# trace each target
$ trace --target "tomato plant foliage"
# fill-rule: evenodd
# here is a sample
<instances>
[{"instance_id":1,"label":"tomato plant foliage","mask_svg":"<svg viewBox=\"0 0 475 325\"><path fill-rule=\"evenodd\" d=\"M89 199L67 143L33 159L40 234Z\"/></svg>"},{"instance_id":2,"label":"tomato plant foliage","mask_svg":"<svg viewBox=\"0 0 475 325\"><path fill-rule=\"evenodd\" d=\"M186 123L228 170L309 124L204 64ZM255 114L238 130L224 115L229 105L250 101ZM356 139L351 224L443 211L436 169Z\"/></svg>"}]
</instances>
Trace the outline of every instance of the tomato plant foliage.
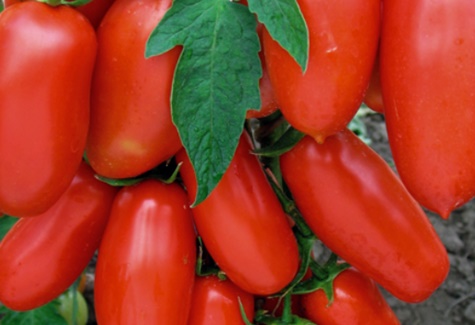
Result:
<instances>
[{"instance_id":1,"label":"tomato plant foliage","mask_svg":"<svg viewBox=\"0 0 475 325\"><path fill-rule=\"evenodd\" d=\"M262 73L259 57L260 44L256 29L257 21L247 7L241 4L224 0L176 0L151 34L145 52L146 57L157 55L165 52L176 46L184 46L176 68L171 96L172 118L178 130L182 142L196 171L198 186L195 204L201 203L215 187L229 165L243 129L246 111L252 107L260 107L259 79ZM303 18L299 15L297 4L293 3L295 15L271 17L271 10L265 10L254 2L252 6L262 19L272 21L271 26L276 26L278 21L282 23L295 16L296 24L281 24L287 28L285 32L281 30L275 33L279 39L287 39L283 43L289 47L293 44L298 44L304 49L306 42L300 43L301 37L292 37L302 31ZM306 62L306 50L294 50L300 62ZM294 29L293 25L300 27Z\"/></svg>"}]
</instances>

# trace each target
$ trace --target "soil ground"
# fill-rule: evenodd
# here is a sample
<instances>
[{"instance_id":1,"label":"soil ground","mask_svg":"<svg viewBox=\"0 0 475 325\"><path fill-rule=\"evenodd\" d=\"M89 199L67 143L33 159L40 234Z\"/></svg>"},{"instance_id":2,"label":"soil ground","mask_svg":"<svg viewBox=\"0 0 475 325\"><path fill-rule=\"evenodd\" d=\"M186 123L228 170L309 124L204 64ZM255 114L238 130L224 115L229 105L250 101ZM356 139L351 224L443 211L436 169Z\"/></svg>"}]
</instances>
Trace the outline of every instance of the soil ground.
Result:
<instances>
[{"instance_id":1,"label":"soil ground","mask_svg":"<svg viewBox=\"0 0 475 325\"><path fill-rule=\"evenodd\" d=\"M451 270L445 282L430 298L420 304L408 304L397 299L383 291L390 305L396 313L402 325L475 325L475 230L475 201L471 201L463 207L453 212L449 220L443 220L438 216L429 212L427 214L446 247L449 254L451 265ZM370 113L360 117L367 129L367 134L371 141L370 145L387 161L392 165L392 157L389 149L383 115ZM92 308L93 294L92 289L94 260L88 273L89 279L85 295L89 303L91 315L89 325L96 324Z\"/></svg>"}]
</instances>

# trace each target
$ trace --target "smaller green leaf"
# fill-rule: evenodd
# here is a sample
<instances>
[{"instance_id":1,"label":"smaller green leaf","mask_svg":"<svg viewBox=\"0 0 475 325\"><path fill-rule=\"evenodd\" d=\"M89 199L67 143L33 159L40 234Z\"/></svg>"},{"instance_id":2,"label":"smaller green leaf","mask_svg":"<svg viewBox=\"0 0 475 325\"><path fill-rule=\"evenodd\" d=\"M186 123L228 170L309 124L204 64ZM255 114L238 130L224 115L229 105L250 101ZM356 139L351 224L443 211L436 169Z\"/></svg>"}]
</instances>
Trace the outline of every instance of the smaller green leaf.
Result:
<instances>
[{"instance_id":1,"label":"smaller green leaf","mask_svg":"<svg viewBox=\"0 0 475 325\"><path fill-rule=\"evenodd\" d=\"M95 178L111 186L118 187L127 186L131 186L137 184L146 178L147 177L139 177L129 178L119 179L109 178L99 175L95 174Z\"/></svg>"},{"instance_id":2,"label":"smaller green leaf","mask_svg":"<svg viewBox=\"0 0 475 325\"><path fill-rule=\"evenodd\" d=\"M4 215L0 217L0 241L2 240L7 233L19 219L18 218L5 215Z\"/></svg>"},{"instance_id":3,"label":"smaller green leaf","mask_svg":"<svg viewBox=\"0 0 475 325\"><path fill-rule=\"evenodd\" d=\"M57 306L58 302L55 300L36 309L24 312L19 312L11 310L4 306L0 304L0 325L28 325L37 324L60 325L68 325L66 321L57 311Z\"/></svg>"},{"instance_id":4,"label":"smaller green leaf","mask_svg":"<svg viewBox=\"0 0 475 325\"><path fill-rule=\"evenodd\" d=\"M4 10L4 8L3 1L0 1L0 12Z\"/></svg>"},{"instance_id":5,"label":"smaller green leaf","mask_svg":"<svg viewBox=\"0 0 475 325\"><path fill-rule=\"evenodd\" d=\"M37 0L38 2L42 2L52 6L66 5L75 7L85 5L92 1L93 0Z\"/></svg>"},{"instance_id":6,"label":"smaller green leaf","mask_svg":"<svg viewBox=\"0 0 475 325\"><path fill-rule=\"evenodd\" d=\"M259 21L264 24L272 38L278 42L283 48L287 50L304 71L306 71L308 62L309 48L309 39L307 26L301 11L296 0L272 0L268 1L258 0L248 0L250 12L257 14Z\"/></svg>"},{"instance_id":7,"label":"smaller green leaf","mask_svg":"<svg viewBox=\"0 0 475 325\"><path fill-rule=\"evenodd\" d=\"M287 131L273 144L267 147L255 150L254 151L255 154L266 157L277 157L285 153L293 148L305 135L301 132L291 127L289 127Z\"/></svg>"}]
</instances>

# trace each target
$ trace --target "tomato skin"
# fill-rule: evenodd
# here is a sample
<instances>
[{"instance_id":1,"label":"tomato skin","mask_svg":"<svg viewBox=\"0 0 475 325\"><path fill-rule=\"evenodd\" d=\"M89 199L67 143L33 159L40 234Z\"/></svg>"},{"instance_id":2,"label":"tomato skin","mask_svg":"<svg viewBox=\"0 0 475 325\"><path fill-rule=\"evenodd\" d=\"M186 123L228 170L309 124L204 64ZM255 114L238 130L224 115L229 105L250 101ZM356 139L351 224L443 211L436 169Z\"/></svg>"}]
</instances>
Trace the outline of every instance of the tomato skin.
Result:
<instances>
[{"instance_id":1,"label":"tomato skin","mask_svg":"<svg viewBox=\"0 0 475 325\"><path fill-rule=\"evenodd\" d=\"M329 138L321 146L309 137L305 138L280 158L283 177L289 188L298 207L311 229L327 247L353 266L372 278L396 297L407 302L419 302L426 299L445 279L449 269L449 263L447 253L432 225L417 202L412 198L390 167L376 153L349 130L346 129Z\"/></svg>"},{"instance_id":2,"label":"tomato skin","mask_svg":"<svg viewBox=\"0 0 475 325\"><path fill-rule=\"evenodd\" d=\"M264 50L268 70L277 101L283 114L292 126L322 142L328 136L346 127L357 111L361 103L368 84L377 48L379 34L380 8L380 0L331 0L299 0L298 3L308 26L310 46L307 71L303 73L301 69L289 54L275 41L271 37L265 28L263 36Z\"/></svg>"},{"instance_id":3,"label":"tomato skin","mask_svg":"<svg viewBox=\"0 0 475 325\"><path fill-rule=\"evenodd\" d=\"M103 18L108 10L114 2L116 0L92 0L92 1L84 5L74 8L88 18L94 28L97 29Z\"/></svg>"},{"instance_id":4,"label":"tomato skin","mask_svg":"<svg viewBox=\"0 0 475 325\"><path fill-rule=\"evenodd\" d=\"M145 172L172 157L182 146L176 129L171 120L170 100L172 81L176 64L181 50L177 47L161 55L147 59L144 57L145 45L150 34L171 4L171 0L146 0L140 1L118 0L110 8L97 31L99 44L97 61L93 79L91 110L91 126L86 151L92 167L98 174L112 178L122 178L133 177Z\"/></svg>"},{"instance_id":5,"label":"tomato skin","mask_svg":"<svg viewBox=\"0 0 475 325\"><path fill-rule=\"evenodd\" d=\"M71 286L88 264L99 244L107 223L112 202L116 193L116 189L96 179L92 170L88 165L82 162L75 177L68 188L54 205L44 213L30 218L21 218L11 229L0 244L0 301L10 309L21 311L29 310L40 306L54 299Z\"/></svg>"},{"instance_id":6,"label":"tomato skin","mask_svg":"<svg viewBox=\"0 0 475 325\"><path fill-rule=\"evenodd\" d=\"M72 7L76 10L82 13L90 22L93 27L96 28L98 27L103 17L109 8L115 0L92 0L92 1L84 5L77 7ZM33 0L4 0L4 7L6 8L16 3L24 2L29 1L35 1Z\"/></svg>"},{"instance_id":7,"label":"tomato skin","mask_svg":"<svg viewBox=\"0 0 475 325\"><path fill-rule=\"evenodd\" d=\"M304 316L313 322L320 325L399 325L400 323L396 316L376 286L375 282L352 267L341 272L335 279L333 283L334 301L330 304L322 288L311 293L303 295L301 298Z\"/></svg>"},{"instance_id":8,"label":"tomato skin","mask_svg":"<svg viewBox=\"0 0 475 325\"><path fill-rule=\"evenodd\" d=\"M33 2L24 2L11 7L0 14L0 119L0 209L5 213L19 217L38 214L47 210L60 196L66 189L73 178L80 164L85 146L89 122L89 105L91 77L96 53L96 40L94 31L89 22L78 12L65 6L53 8L43 3Z\"/></svg>"},{"instance_id":9,"label":"tomato skin","mask_svg":"<svg viewBox=\"0 0 475 325\"><path fill-rule=\"evenodd\" d=\"M196 254L195 234L185 192L177 183L168 185L156 180L146 180L136 185L123 188L117 195L113 205L110 218L99 251L97 263L94 294L96 317L99 324L186 324L190 306L194 277Z\"/></svg>"},{"instance_id":10,"label":"tomato skin","mask_svg":"<svg viewBox=\"0 0 475 325\"><path fill-rule=\"evenodd\" d=\"M232 281L241 288L251 293L259 295L267 295L279 291L293 279L299 267L299 258L297 244L286 216L265 175L256 156L250 154L251 148L249 139L245 133L241 138L233 160L220 182L210 195L202 202L193 208L194 221L200 236L213 259ZM192 166L183 148L176 156L177 162L183 162L180 172L188 192L189 200L193 201L196 195L197 184Z\"/></svg>"},{"instance_id":11,"label":"tomato skin","mask_svg":"<svg viewBox=\"0 0 475 325\"><path fill-rule=\"evenodd\" d=\"M379 58L379 53L375 60L369 84L367 89L365 93L364 102L368 107L375 111L379 113L384 114L384 106L382 94L380 77Z\"/></svg>"},{"instance_id":12,"label":"tomato skin","mask_svg":"<svg viewBox=\"0 0 475 325\"><path fill-rule=\"evenodd\" d=\"M475 152L471 139L475 139L475 99L473 88L475 81L475 58L473 54L475 47L474 21L475 9L472 1L437 1L419 0L409 4L399 1L385 1L381 49L381 79L389 142L400 177L413 196L425 207L437 213L444 218L448 218L452 210L464 204L475 195Z\"/></svg>"},{"instance_id":13,"label":"tomato skin","mask_svg":"<svg viewBox=\"0 0 475 325\"><path fill-rule=\"evenodd\" d=\"M238 287L228 279L222 280L215 275L205 276L206 277L197 276L194 284L192 301L189 320L187 324L192 325L224 324L229 325L244 325L240 310L238 297L244 308L248 320L252 321L254 317L254 296Z\"/></svg>"}]
</instances>

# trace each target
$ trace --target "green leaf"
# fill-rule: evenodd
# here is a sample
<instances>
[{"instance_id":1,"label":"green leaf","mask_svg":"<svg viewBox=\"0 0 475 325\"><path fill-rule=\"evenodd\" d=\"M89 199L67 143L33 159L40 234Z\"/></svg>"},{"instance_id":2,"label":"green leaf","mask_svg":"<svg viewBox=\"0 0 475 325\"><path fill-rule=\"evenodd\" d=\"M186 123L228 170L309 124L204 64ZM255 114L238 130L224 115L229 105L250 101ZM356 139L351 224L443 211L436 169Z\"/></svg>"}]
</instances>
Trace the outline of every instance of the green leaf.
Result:
<instances>
[{"instance_id":1,"label":"green leaf","mask_svg":"<svg viewBox=\"0 0 475 325\"><path fill-rule=\"evenodd\" d=\"M0 1L0 12L4 10L4 8L3 1Z\"/></svg>"},{"instance_id":2,"label":"green leaf","mask_svg":"<svg viewBox=\"0 0 475 325\"><path fill-rule=\"evenodd\" d=\"M40 325L44 324L53 325L67 325L66 321L57 311L57 306L58 302L56 300L52 301L52 302L35 309L29 311L23 312L19 312L11 310L4 306L0 304L0 325Z\"/></svg>"},{"instance_id":3,"label":"green leaf","mask_svg":"<svg viewBox=\"0 0 475 325\"><path fill-rule=\"evenodd\" d=\"M274 143L270 146L263 148L254 150L254 153L266 157L278 157L292 149L305 135L305 134L291 127L289 127L285 133Z\"/></svg>"},{"instance_id":4,"label":"green leaf","mask_svg":"<svg viewBox=\"0 0 475 325\"><path fill-rule=\"evenodd\" d=\"M171 96L172 118L195 171L197 177L198 189L194 204L198 204L208 196L215 187L228 167L236 149L240 136L243 131L246 111L252 107L260 107L259 77L263 74L258 54L260 47L259 39L256 30L257 22L246 6L227 0L175 0L172 6L151 34L147 44L145 53L146 57L161 54L178 45L182 45L183 49L176 68Z\"/></svg>"},{"instance_id":5,"label":"green leaf","mask_svg":"<svg viewBox=\"0 0 475 325\"><path fill-rule=\"evenodd\" d=\"M14 224L20 219L13 217L5 215L2 216L0 216L0 241L1 241Z\"/></svg>"},{"instance_id":6,"label":"green leaf","mask_svg":"<svg viewBox=\"0 0 475 325\"><path fill-rule=\"evenodd\" d=\"M268 1L258 0L248 0L250 12L257 14L259 21L264 24L269 33L283 48L287 50L304 71L306 71L308 61L309 43L308 29L305 21L296 0L272 0Z\"/></svg>"}]
</instances>

